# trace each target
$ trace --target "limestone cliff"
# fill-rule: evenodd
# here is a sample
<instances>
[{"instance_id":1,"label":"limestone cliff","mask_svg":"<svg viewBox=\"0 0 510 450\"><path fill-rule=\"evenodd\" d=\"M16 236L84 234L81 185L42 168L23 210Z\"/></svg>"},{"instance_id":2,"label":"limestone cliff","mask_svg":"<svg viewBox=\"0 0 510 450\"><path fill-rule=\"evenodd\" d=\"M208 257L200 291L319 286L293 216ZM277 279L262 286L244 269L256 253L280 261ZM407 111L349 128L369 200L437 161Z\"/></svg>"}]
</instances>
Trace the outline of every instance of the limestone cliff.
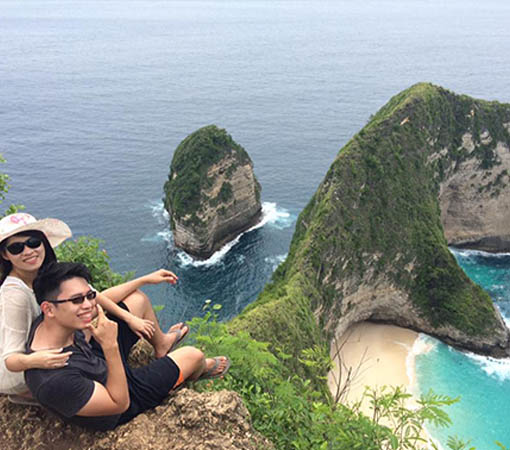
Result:
<instances>
[{"instance_id":1,"label":"limestone cliff","mask_svg":"<svg viewBox=\"0 0 510 450\"><path fill-rule=\"evenodd\" d=\"M212 125L198 130L183 140L174 153L168 180L164 187L165 195L164 204L169 213L175 244L190 254L203 259L208 257L239 234L257 223L261 217L260 186L253 172L252 162L245 150L224 130Z\"/></svg>"},{"instance_id":2,"label":"limestone cliff","mask_svg":"<svg viewBox=\"0 0 510 450\"><path fill-rule=\"evenodd\" d=\"M459 150L465 154L464 158L455 165L450 165L446 175L440 184L439 196L441 211L441 218L448 243L460 247L465 247L493 252L510 252L510 151L507 142L491 135L488 128L484 128L481 134L475 137L469 129L462 137L462 144ZM488 152L489 162L481 162L479 155L483 152ZM506 130L510 130L510 122L502 124ZM436 158L438 153L431 157Z\"/></svg>"},{"instance_id":3,"label":"limestone cliff","mask_svg":"<svg viewBox=\"0 0 510 450\"><path fill-rule=\"evenodd\" d=\"M509 216L510 106L461 96L429 84L418 84L392 98L339 153L317 191L298 219L288 258L274 275L273 282L236 322L236 327L246 328L256 337L284 344L284 349L297 356L301 350L317 340L318 327L306 317L311 314L326 331L325 338L342 333L350 324L364 320L382 321L414 329L435 336L452 345L479 353L501 356L509 355L509 332L487 293L469 279L458 265L446 244L462 244L495 250L507 249ZM286 320L292 324L285 333L277 331Z\"/></svg>"}]
</instances>

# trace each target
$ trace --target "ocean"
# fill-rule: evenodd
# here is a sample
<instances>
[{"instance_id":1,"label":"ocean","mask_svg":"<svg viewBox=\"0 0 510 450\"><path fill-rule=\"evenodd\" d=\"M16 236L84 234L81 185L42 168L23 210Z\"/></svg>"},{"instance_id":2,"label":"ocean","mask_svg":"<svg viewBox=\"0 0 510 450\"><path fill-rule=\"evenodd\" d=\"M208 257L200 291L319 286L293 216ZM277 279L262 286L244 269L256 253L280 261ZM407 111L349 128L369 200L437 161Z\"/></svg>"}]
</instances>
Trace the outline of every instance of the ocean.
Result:
<instances>
[{"instance_id":1,"label":"ocean","mask_svg":"<svg viewBox=\"0 0 510 450\"><path fill-rule=\"evenodd\" d=\"M11 176L11 189L5 202L21 203L36 217L60 217L70 225L75 236L90 235L103 239L115 271L135 270L138 276L163 266L174 271L181 277L177 286L155 286L145 289L155 304L165 305L160 315L163 326L200 314L206 299L222 304L222 318L233 317L256 298L287 253L297 216L312 196L338 151L393 95L417 82L427 81L479 98L509 102L510 5L502 1L445 0L289 1L236 0L182 1L0 0L0 151L8 161L1 168ZM250 154L262 191L264 223L206 262L196 262L174 248L161 198L174 149L190 132L213 123L227 130ZM497 420L508 417L487 400L492 393L503 404L502 384L510 372L505 363L473 358L434 344L434 351L416 357L420 390L430 384L439 393L462 396L462 401L451 410L455 433L475 439L479 449L494 448L494 438L510 445L509 429ZM503 277L485 282L485 259L496 265L505 257L466 255L456 254L470 276L487 288L507 315L504 296L509 283ZM454 360L458 357L478 375L466 369L462 388ZM480 403L470 403L468 394L484 386ZM464 413L477 420L478 428L462 419Z\"/></svg>"},{"instance_id":2,"label":"ocean","mask_svg":"<svg viewBox=\"0 0 510 450\"><path fill-rule=\"evenodd\" d=\"M509 447L510 441L510 431L507 421L510 415L510 359L498 359L485 357L466 352L459 352L431 337L420 335L416 347L429 350L416 356L416 390L418 394L426 394L431 388L435 393L446 394L452 397L459 397L459 402L445 409L453 420L452 427L439 429L429 426L432 435L439 438L443 446L449 435L456 435L465 440L471 440L471 444L478 449L496 449L496 440ZM484 288L490 295L502 313L508 326L510 323L510 254L493 255L483 252L451 249L458 262L471 279Z\"/></svg>"}]
</instances>

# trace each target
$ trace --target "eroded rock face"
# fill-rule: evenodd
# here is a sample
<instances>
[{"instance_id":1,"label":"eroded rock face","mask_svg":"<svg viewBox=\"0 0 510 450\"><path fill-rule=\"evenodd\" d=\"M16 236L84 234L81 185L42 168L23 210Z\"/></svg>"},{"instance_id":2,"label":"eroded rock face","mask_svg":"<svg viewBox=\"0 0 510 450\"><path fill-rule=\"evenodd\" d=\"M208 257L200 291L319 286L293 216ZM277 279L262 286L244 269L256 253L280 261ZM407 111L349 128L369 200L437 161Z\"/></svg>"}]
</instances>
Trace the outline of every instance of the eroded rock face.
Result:
<instances>
[{"instance_id":1,"label":"eroded rock face","mask_svg":"<svg viewBox=\"0 0 510 450\"><path fill-rule=\"evenodd\" d=\"M408 295L387 279L383 277L375 281L378 288L374 289L373 284L359 286L343 299L341 311L342 320L330 319L335 336L343 336L351 324L366 321L380 322L393 324L437 337L448 344L461 349L466 349L479 354L489 354L496 357L505 357L509 356L508 347L508 332L505 324L497 309L493 311L496 321L493 333L488 335L481 339L477 336L473 336L454 326L446 324L438 326L432 326L430 322L410 300ZM376 298L377 303L373 304Z\"/></svg>"},{"instance_id":2,"label":"eroded rock face","mask_svg":"<svg viewBox=\"0 0 510 450\"><path fill-rule=\"evenodd\" d=\"M243 148L232 140L226 131L212 125L203 128L188 136L177 148L172 162L169 179L165 185L165 205L170 214L175 245L196 257L203 259L207 258L224 245L257 223L261 216L260 186L254 174L251 160Z\"/></svg>"},{"instance_id":3,"label":"eroded rock face","mask_svg":"<svg viewBox=\"0 0 510 450\"><path fill-rule=\"evenodd\" d=\"M499 141L495 147L495 165L486 170L480 169L480 161L476 156L470 157L450 169L446 179L441 182L439 196L441 211L441 221L443 225L446 239L450 245L494 252L510 252L510 149L506 143ZM471 133L467 132L463 137L463 144L461 150L467 151L471 155L482 142L476 144ZM488 142L493 141L487 131L483 141Z\"/></svg>"},{"instance_id":4,"label":"eroded rock face","mask_svg":"<svg viewBox=\"0 0 510 450\"><path fill-rule=\"evenodd\" d=\"M225 391L200 393L185 388L172 395L159 406L138 416L130 422L108 432L95 432L71 425L67 425L50 413L39 407L15 405L9 402L6 396L0 396L0 441L2 450L37 449L41 450L70 449L82 450L89 449L99 450L180 449L192 450L219 449L248 449L273 448L272 444L252 429L249 414L240 397L235 392ZM152 353L149 344L141 342L134 349L136 363L142 363Z\"/></svg>"}]
</instances>

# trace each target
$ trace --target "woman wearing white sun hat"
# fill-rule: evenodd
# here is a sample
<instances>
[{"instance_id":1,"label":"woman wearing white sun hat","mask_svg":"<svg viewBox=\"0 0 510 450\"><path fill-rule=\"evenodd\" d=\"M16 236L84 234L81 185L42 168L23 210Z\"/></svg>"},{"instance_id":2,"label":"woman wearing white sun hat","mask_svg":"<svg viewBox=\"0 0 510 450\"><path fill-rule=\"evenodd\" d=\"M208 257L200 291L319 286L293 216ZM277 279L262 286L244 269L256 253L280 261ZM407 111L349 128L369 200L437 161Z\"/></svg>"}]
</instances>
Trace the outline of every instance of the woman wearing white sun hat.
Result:
<instances>
[{"instance_id":1,"label":"woman wearing white sun hat","mask_svg":"<svg viewBox=\"0 0 510 450\"><path fill-rule=\"evenodd\" d=\"M32 321L41 313L32 290L32 284L40 267L56 260L53 248L71 236L71 231L65 223L56 219L48 219L36 220L32 215L25 213L16 213L3 218L0 222L0 385L0 392L13 395L26 393L27 389L24 380L22 371L13 372L7 369L6 364L7 359L13 366L34 367L47 367L57 364L65 364L70 354L55 350L37 352L29 356L24 354L25 344Z\"/></svg>"},{"instance_id":2,"label":"woman wearing white sun hat","mask_svg":"<svg viewBox=\"0 0 510 450\"><path fill-rule=\"evenodd\" d=\"M41 267L57 259L52 249L71 236L71 230L65 223L57 219L43 219L39 220L27 213L17 213L4 217L0 222L0 393L8 394L10 400L19 403L32 403L24 380L23 371L33 368L58 368L64 366L70 356L70 352L62 352L62 349L53 349L25 354L25 345L32 322L41 313L32 290L32 283ZM156 357L162 357L176 346L189 331L187 325L181 323L174 325L166 334L161 331L149 299L139 288L145 284L176 283L177 277L170 271L162 269L114 287L97 294L98 303L107 311L125 321L139 337L145 337L155 348Z\"/></svg>"}]
</instances>

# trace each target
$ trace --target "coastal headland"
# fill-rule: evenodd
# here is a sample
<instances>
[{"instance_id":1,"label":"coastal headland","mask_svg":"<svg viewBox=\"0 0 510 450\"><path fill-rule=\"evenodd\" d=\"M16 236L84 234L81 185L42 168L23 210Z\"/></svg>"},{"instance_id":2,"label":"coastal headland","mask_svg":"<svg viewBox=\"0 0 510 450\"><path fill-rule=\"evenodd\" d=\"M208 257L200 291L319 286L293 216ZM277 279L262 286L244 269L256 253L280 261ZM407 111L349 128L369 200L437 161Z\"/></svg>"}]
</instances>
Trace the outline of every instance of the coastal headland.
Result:
<instances>
[{"instance_id":1,"label":"coastal headland","mask_svg":"<svg viewBox=\"0 0 510 450\"><path fill-rule=\"evenodd\" d=\"M364 386L399 385L409 386L414 364L405 364L415 331L425 333L457 348L495 357L507 357L509 353L509 332L498 310L487 293L467 277L449 250L448 244L494 251L506 251L508 244L508 231L502 224L509 223L510 174L510 105L470 98L427 83L419 83L395 96L341 149L315 194L299 216L288 256L257 300L232 322L232 328L248 330L252 336L292 355L285 363L291 370L315 381L322 376L299 361L306 349L324 345L334 355L334 344L352 333L357 334L359 345L349 341L343 363L353 368L368 355L372 365L353 384L348 401L357 400ZM381 328L377 325L364 325L367 321L401 328Z\"/></svg>"},{"instance_id":2,"label":"coastal headland","mask_svg":"<svg viewBox=\"0 0 510 450\"><path fill-rule=\"evenodd\" d=\"M451 202L446 201L462 182L469 191L472 204L500 205L496 218L484 207L473 208L472 224L506 221L510 210L506 205L510 192L508 155L510 146L510 106L466 97L427 83L419 83L393 97L340 151L314 196L299 216L288 257L275 273L272 282L235 322L261 339L286 344L296 357L310 342L331 342L334 336L341 337L352 324L367 320L392 324L432 335L455 347L493 356L507 356L509 352L509 332L488 294L470 280L456 262L447 245L457 243L452 224L461 221L466 231L468 225L452 212ZM477 236L473 244L487 238L492 242L506 240L505 234L494 227L472 227L470 233ZM294 319L292 328L281 329L289 315Z\"/></svg>"}]
</instances>

